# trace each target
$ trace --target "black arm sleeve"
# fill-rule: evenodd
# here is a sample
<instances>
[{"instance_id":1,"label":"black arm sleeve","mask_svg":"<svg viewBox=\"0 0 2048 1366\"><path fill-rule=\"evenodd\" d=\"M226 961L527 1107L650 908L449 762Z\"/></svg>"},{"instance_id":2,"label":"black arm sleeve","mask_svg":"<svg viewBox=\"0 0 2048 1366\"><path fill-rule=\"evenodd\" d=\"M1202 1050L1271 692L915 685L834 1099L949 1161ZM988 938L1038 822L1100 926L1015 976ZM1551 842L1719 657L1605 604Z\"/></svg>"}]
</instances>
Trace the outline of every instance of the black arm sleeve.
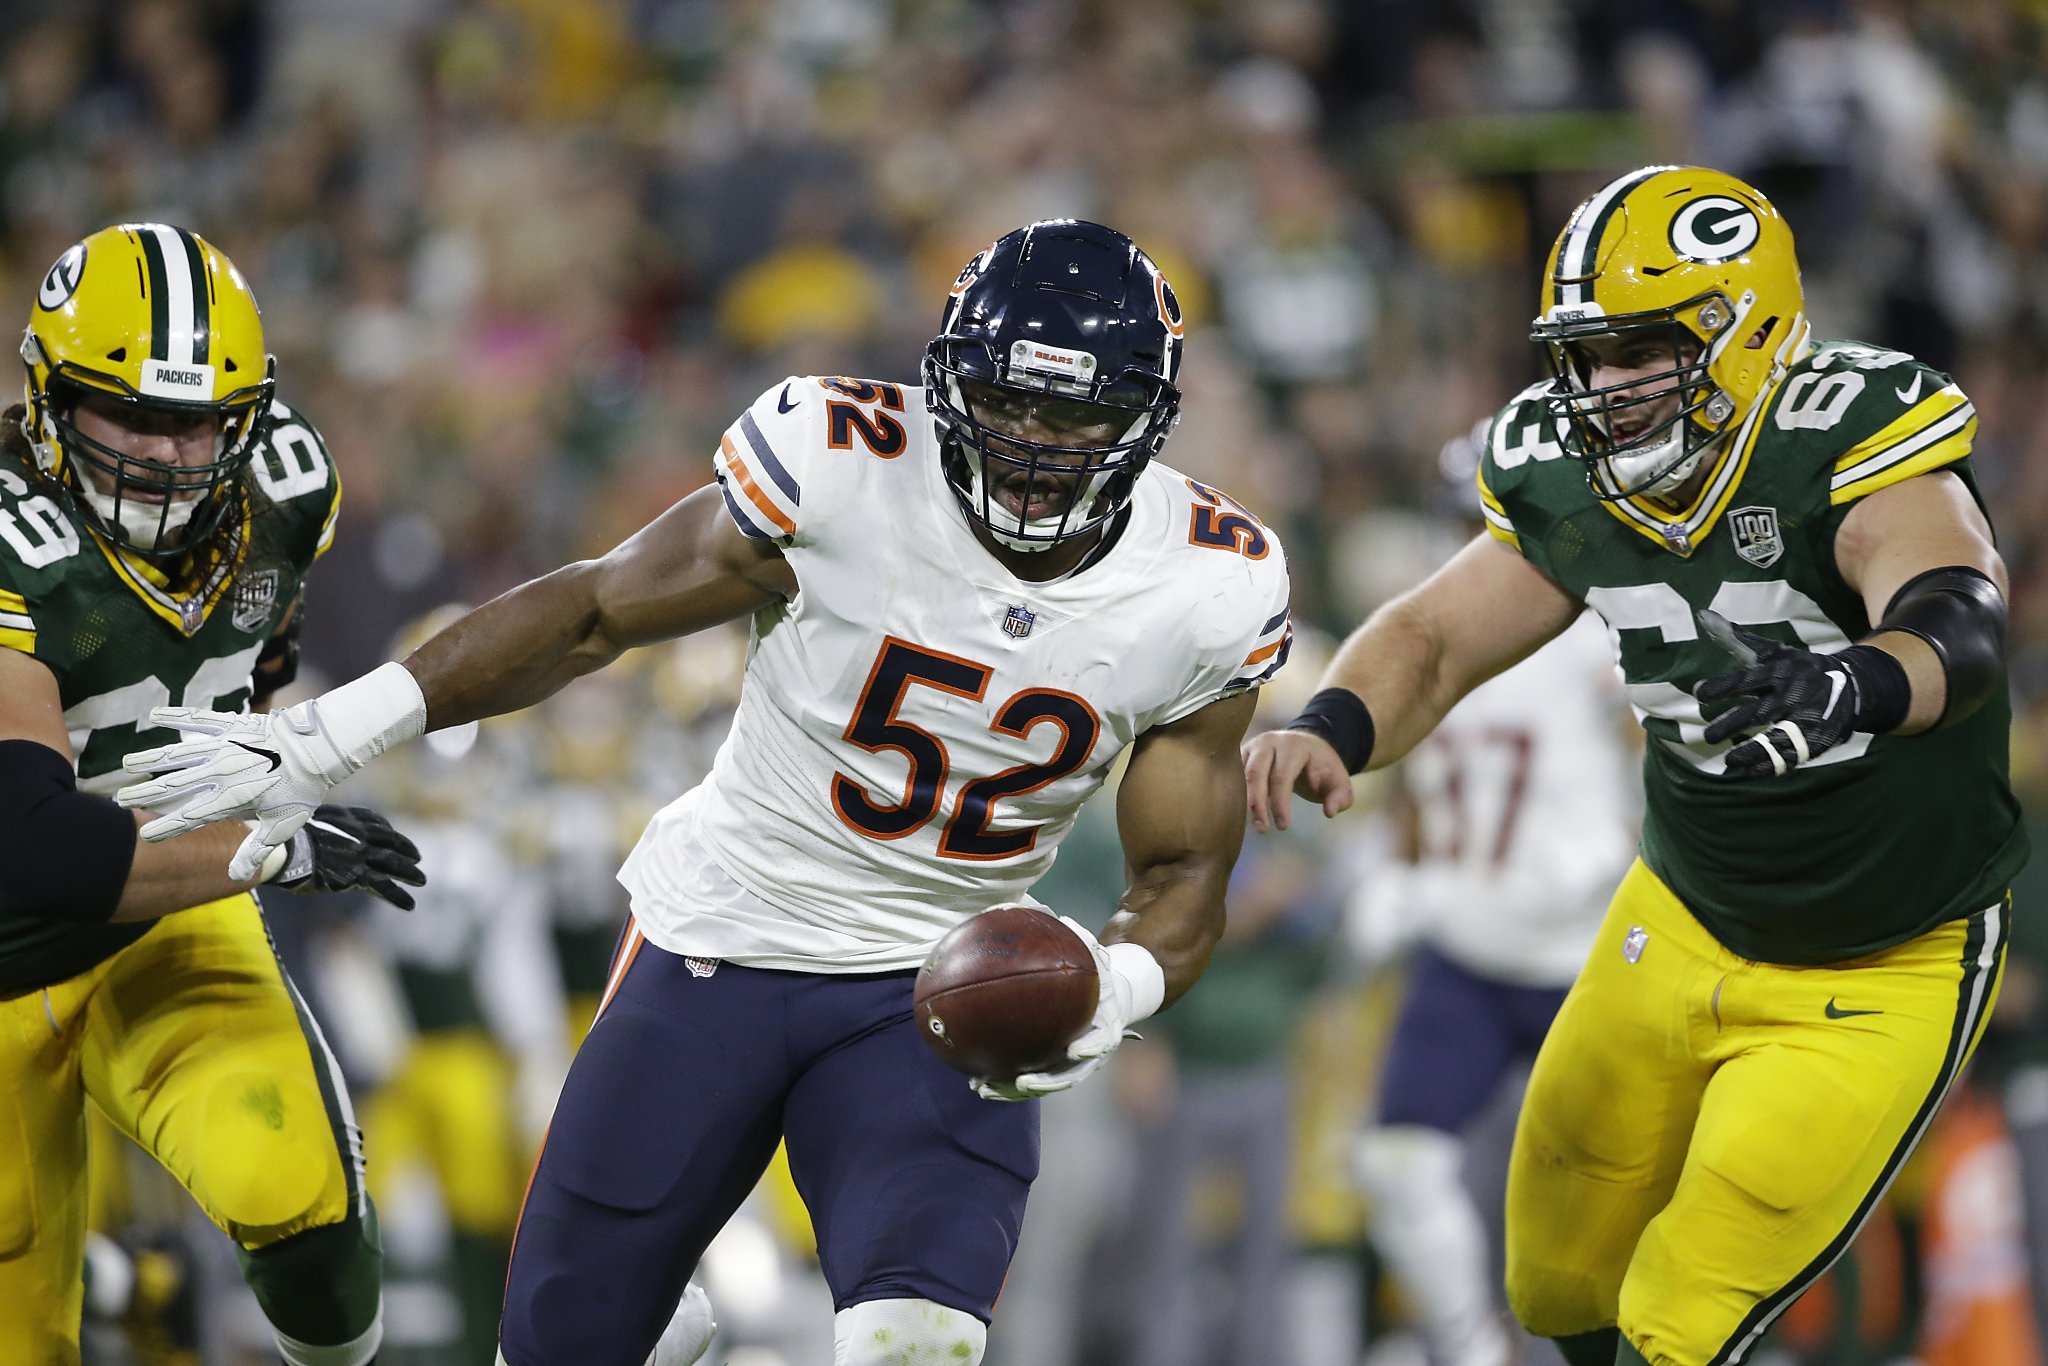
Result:
<instances>
[{"instance_id":1,"label":"black arm sleeve","mask_svg":"<svg viewBox=\"0 0 2048 1366\"><path fill-rule=\"evenodd\" d=\"M1936 727L1952 724L1969 716L2003 684L2008 608L1997 588L1981 571L1961 565L1926 570L1903 585L1888 605L1878 630L1907 632L1924 640L1940 659L1946 679L1945 705Z\"/></svg>"},{"instance_id":2,"label":"black arm sleeve","mask_svg":"<svg viewBox=\"0 0 2048 1366\"><path fill-rule=\"evenodd\" d=\"M109 921L117 909L135 853L138 832L132 815L109 799L79 792L70 761L47 746L28 739L0 740L0 916L71 920L89 923Z\"/></svg>"}]
</instances>

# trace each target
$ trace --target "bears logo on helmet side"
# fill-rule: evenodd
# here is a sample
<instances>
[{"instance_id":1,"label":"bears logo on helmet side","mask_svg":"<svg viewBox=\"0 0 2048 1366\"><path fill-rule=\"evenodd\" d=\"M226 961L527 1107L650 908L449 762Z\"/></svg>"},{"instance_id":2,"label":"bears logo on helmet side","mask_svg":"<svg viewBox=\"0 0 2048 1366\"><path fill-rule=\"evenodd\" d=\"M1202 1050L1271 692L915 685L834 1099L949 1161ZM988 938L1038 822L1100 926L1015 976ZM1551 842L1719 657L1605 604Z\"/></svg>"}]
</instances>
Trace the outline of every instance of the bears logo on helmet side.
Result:
<instances>
[{"instance_id":1,"label":"bears logo on helmet side","mask_svg":"<svg viewBox=\"0 0 2048 1366\"><path fill-rule=\"evenodd\" d=\"M274 379L257 306L239 271L219 250L186 228L140 222L102 229L65 251L43 277L20 350L26 368L24 428L40 473L60 486L86 521L110 543L157 562L179 560L206 547L240 503L243 477L269 419ZM133 457L82 432L74 420L78 402L89 394L141 412L215 416L222 424L212 460L176 469Z\"/></svg>"},{"instance_id":2,"label":"bears logo on helmet side","mask_svg":"<svg viewBox=\"0 0 2048 1366\"><path fill-rule=\"evenodd\" d=\"M1548 403L1569 453L1585 463L1592 491L1607 500L1678 490L1806 351L1810 332L1791 231L1769 201L1754 188L1726 173L1700 167L1647 166L1620 176L1580 203L1549 253L1541 311L1532 325L1532 339L1542 344L1556 380ZM1595 362L1588 344L1611 339L1652 341L1669 348L1669 368L1596 389L1590 382ZM1677 391L1676 411L1617 441L1617 416L1668 400Z\"/></svg>"},{"instance_id":3,"label":"bears logo on helmet side","mask_svg":"<svg viewBox=\"0 0 2048 1366\"><path fill-rule=\"evenodd\" d=\"M1128 503L1140 474L1171 433L1179 414L1178 374L1183 328L1178 300L1154 263L1124 233L1079 219L1036 222L1004 236L965 265L949 292L940 334L927 347L924 370L928 406L937 422L947 481L969 517L1010 550L1045 551L1099 529ZM996 404L1017 405L1020 412L1057 411L1065 428L1108 433L1105 439L1040 440L990 426ZM1051 485L1069 490L1036 515L1039 487Z\"/></svg>"}]
</instances>

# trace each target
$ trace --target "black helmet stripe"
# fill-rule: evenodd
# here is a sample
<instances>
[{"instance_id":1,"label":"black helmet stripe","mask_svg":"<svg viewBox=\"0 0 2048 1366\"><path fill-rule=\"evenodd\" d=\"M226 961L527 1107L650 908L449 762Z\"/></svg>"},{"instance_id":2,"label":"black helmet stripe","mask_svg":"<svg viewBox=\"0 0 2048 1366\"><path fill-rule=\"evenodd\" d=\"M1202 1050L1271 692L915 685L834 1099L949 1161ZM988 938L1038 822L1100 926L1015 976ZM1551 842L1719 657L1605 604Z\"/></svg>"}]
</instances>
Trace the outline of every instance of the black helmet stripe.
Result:
<instances>
[{"instance_id":1,"label":"black helmet stripe","mask_svg":"<svg viewBox=\"0 0 2048 1366\"><path fill-rule=\"evenodd\" d=\"M204 365L210 363L210 280L198 240L190 231L180 228L176 232L181 241L188 264L191 282L192 311L191 344L193 362Z\"/></svg>"},{"instance_id":2,"label":"black helmet stripe","mask_svg":"<svg viewBox=\"0 0 2048 1366\"><path fill-rule=\"evenodd\" d=\"M151 358L174 365L205 364L210 347L210 327L204 263L195 239L185 230L159 224L142 224L135 227L147 263L152 307Z\"/></svg>"},{"instance_id":3,"label":"black helmet stripe","mask_svg":"<svg viewBox=\"0 0 2048 1366\"><path fill-rule=\"evenodd\" d=\"M1597 248L1606 225L1631 189L1656 174L1672 168L1662 165L1645 167L1614 180L1583 204L1567 227L1564 240L1560 245L1553 281L1552 305L1578 305L1590 302L1590 278L1597 263Z\"/></svg>"}]
</instances>

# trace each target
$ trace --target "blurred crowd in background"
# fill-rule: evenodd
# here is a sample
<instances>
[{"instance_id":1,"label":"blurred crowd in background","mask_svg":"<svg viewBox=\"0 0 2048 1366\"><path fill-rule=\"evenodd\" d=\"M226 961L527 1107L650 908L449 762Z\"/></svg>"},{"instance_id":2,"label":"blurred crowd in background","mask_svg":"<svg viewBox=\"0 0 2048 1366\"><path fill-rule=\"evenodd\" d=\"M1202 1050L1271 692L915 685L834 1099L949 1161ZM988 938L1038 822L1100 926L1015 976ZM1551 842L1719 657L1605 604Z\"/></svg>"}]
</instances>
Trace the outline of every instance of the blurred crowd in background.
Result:
<instances>
[{"instance_id":1,"label":"blurred crowd in background","mask_svg":"<svg viewBox=\"0 0 2048 1366\"><path fill-rule=\"evenodd\" d=\"M1958 378L1981 417L1976 459L2014 579L2015 772L2035 818L2048 808L2048 8L2042 0L6 0L0 7L0 317L26 318L36 280L66 246L105 223L158 218L194 228L230 254L257 291L283 395L326 434L346 486L338 539L310 586L302 686L317 688L390 657L408 623L612 544L709 478L717 434L756 394L794 372L912 381L954 272L999 233L1040 216L1088 216L1130 232L1172 278L1189 318L1184 420L1163 458L1259 511L1289 545L1302 647L1268 708L1283 717L1313 682L1322 646L1440 558L1466 508L1469 430L1538 373L1527 331L1544 254L1572 204L1618 170L1649 161L1711 163L1772 195L1796 232L1815 331L1906 349ZM1341 1154L1367 1103L1400 955L1352 953L1346 912L1388 845L1371 816L1248 846L1220 970L1102 1082L1047 1105L1047 1166L989 1355L998 1366L1338 1366L1403 1360L1404 1304L1375 1272ZM609 873L648 812L696 780L722 733L744 641L727 632L581 682L541 714L426 746L375 795L423 835L442 895L409 919L340 906L272 915L357 1084L390 1252L387 1365L471 1362L527 1161L624 909ZM2041 899L2022 886L2006 997L1974 1075L1997 1156L1974 1195L2006 1246L2048 1239L2048 1014L2035 968ZM1885 1222L1766 1350L1805 1364L1924 1359L1944 1273L1925 1248L1925 1184L1904 1180ZM706 1268L735 1366L808 1366L827 1337L798 1207L775 1181ZM172 1258L163 1300L201 1355L101 1332L95 1360L239 1361L235 1277L146 1189L107 1212L108 1231ZM1203 1078L1256 1098L1181 1190L1147 1190L1145 1160ZM1099 924L1121 880L1113 838L1101 821L1081 827L1041 898ZM2011 1279L2047 1315L2048 1254L1968 1273ZM1182 1334L1179 1358L1144 1341Z\"/></svg>"}]
</instances>

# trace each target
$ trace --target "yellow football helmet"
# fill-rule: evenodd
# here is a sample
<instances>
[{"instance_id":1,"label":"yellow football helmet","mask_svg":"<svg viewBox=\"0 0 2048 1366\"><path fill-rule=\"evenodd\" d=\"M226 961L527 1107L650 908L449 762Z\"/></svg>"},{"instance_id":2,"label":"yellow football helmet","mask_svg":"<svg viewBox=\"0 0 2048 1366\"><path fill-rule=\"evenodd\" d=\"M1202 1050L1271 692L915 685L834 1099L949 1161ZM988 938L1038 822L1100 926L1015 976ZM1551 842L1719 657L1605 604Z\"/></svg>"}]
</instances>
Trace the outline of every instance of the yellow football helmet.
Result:
<instances>
[{"instance_id":1,"label":"yellow football helmet","mask_svg":"<svg viewBox=\"0 0 2048 1366\"><path fill-rule=\"evenodd\" d=\"M64 488L83 515L107 540L154 561L174 560L204 547L239 503L242 480L270 415L274 364L265 347L258 307L242 275L218 249L186 228L139 222L101 229L65 251L43 276L20 351L27 369L24 426L41 472ZM81 432L74 420L77 404L89 392L129 406L146 429L149 415L215 415L221 426L212 461L176 470L126 454Z\"/></svg>"},{"instance_id":2,"label":"yellow football helmet","mask_svg":"<svg viewBox=\"0 0 2048 1366\"><path fill-rule=\"evenodd\" d=\"M1621 175L1577 206L1550 252L1533 339L1544 345L1556 382L1549 402L1569 453L1586 462L1592 490L1606 499L1677 490L1806 350L1810 331L1791 231L1771 203L1753 187L1723 172L1700 167L1649 166ZM1669 355L1670 368L1598 388L1591 384L1597 349L1632 355L1631 370L1656 365L1652 352ZM1634 419L1614 422L1629 410L1667 401L1677 391L1676 411L1644 426Z\"/></svg>"}]
</instances>

